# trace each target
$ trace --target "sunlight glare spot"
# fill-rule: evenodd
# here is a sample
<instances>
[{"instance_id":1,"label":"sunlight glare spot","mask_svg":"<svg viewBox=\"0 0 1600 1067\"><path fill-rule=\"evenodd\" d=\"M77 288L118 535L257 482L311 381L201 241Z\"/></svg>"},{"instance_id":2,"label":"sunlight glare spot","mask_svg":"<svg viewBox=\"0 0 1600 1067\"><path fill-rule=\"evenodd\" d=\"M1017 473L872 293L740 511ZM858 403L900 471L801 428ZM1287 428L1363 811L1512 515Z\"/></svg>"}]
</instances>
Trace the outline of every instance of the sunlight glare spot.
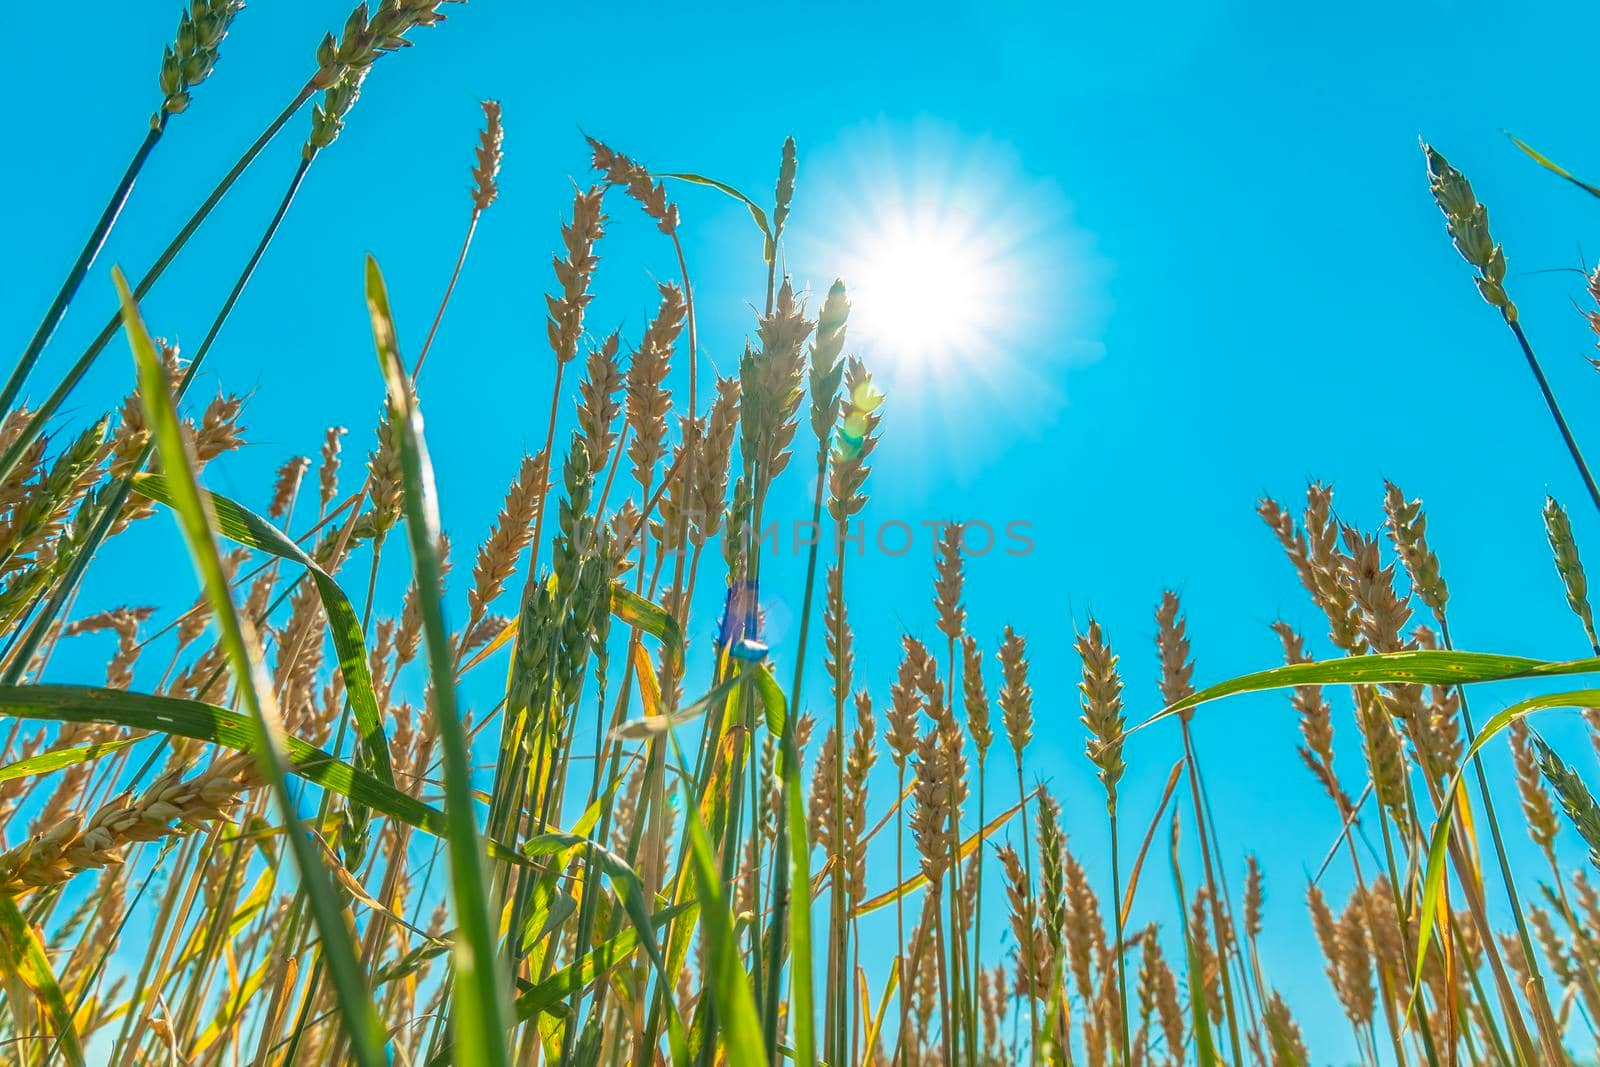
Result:
<instances>
[{"instance_id":1,"label":"sunlight glare spot","mask_svg":"<svg viewBox=\"0 0 1600 1067\"><path fill-rule=\"evenodd\" d=\"M954 358L969 358L994 342L989 333L997 325L996 313L1002 302L1004 268L987 236L961 215L925 210L893 210L859 241L844 275L853 281L851 330L873 348L905 363L942 363Z\"/></svg>"}]
</instances>

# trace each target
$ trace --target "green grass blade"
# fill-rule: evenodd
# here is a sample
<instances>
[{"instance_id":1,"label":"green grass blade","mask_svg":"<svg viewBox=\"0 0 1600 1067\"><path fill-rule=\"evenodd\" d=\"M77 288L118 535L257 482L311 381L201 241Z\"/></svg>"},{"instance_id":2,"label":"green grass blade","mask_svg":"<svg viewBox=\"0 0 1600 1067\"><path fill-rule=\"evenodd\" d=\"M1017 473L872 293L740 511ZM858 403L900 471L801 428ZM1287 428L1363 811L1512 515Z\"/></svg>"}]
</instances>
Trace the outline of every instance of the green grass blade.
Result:
<instances>
[{"instance_id":1,"label":"green grass blade","mask_svg":"<svg viewBox=\"0 0 1600 1067\"><path fill-rule=\"evenodd\" d=\"M1508 137L1512 143L1542 167L1569 182L1593 196L1600 197L1600 188L1583 181L1518 138L1508 133Z\"/></svg>"},{"instance_id":2,"label":"green grass blade","mask_svg":"<svg viewBox=\"0 0 1600 1067\"><path fill-rule=\"evenodd\" d=\"M1433 929L1444 887L1449 833L1454 821L1457 798L1461 791L1466 768L1487 742L1517 721L1537 711L1558 708L1578 708L1600 706L1600 689L1587 689L1535 697L1512 704L1488 720L1464 753L1445 793L1445 798L1430 834L1428 861L1424 878L1419 917L1419 941L1413 978L1413 994L1407 1006L1407 1018L1417 1003L1427 951L1431 944Z\"/></svg>"},{"instance_id":3,"label":"green grass blade","mask_svg":"<svg viewBox=\"0 0 1600 1067\"><path fill-rule=\"evenodd\" d=\"M444 760L445 798L452 894L458 931L452 953L454 983L452 1022L460 1063L509 1067L510 1057L506 1042L508 980L501 977L503 962L496 950L494 914L485 873L484 847L478 831L471 783L469 739L457 711L452 647L440 600L441 576L437 550L439 523L433 471L423 436L422 419L412 396L382 275L374 258L366 257L365 290L377 355L386 386L391 418L399 431L406 521Z\"/></svg>"},{"instance_id":4,"label":"green grass blade","mask_svg":"<svg viewBox=\"0 0 1600 1067\"><path fill-rule=\"evenodd\" d=\"M523 851L530 857L554 855L569 858L580 849L588 849L605 871L626 911L662 981L670 984L671 979L653 931L655 921L650 912L641 879L631 866L613 851L589 838L574 834L555 831L536 835L523 844Z\"/></svg>"},{"instance_id":5,"label":"green grass blade","mask_svg":"<svg viewBox=\"0 0 1600 1067\"><path fill-rule=\"evenodd\" d=\"M1203 689L1169 706L1129 730L1130 734L1178 713L1228 696L1314 684L1376 684L1391 683L1451 686L1540 677L1551 677L1600 672L1600 656L1568 661L1546 661L1526 657L1455 651L1416 650L1294 664L1241 676Z\"/></svg>"},{"instance_id":6,"label":"green grass blade","mask_svg":"<svg viewBox=\"0 0 1600 1067\"><path fill-rule=\"evenodd\" d=\"M301 827L287 779L288 767L283 728L272 685L264 666L256 636L235 605L218 546L208 502L198 486L171 394L171 387L124 277L116 270L115 278L123 310L123 320L138 371L139 391L158 452L172 491L172 506L213 610L215 626L235 677L237 698L247 706L257 737L253 747L257 768L277 802L310 908L320 936L322 957L333 983L352 1054L363 1067L387 1067L384 1031L358 962L355 945L327 871Z\"/></svg>"},{"instance_id":7,"label":"green grass blade","mask_svg":"<svg viewBox=\"0 0 1600 1067\"><path fill-rule=\"evenodd\" d=\"M265 519L229 499L213 493L205 493L221 535L237 543L297 563L308 571L319 591L360 738L359 750L365 769L389 785L394 784L387 743L367 661L365 639L356 609L334 579L293 541ZM170 487L162 476L142 472L133 477L133 488L143 496L171 507L173 502Z\"/></svg>"},{"instance_id":8,"label":"green grass blade","mask_svg":"<svg viewBox=\"0 0 1600 1067\"><path fill-rule=\"evenodd\" d=\"M763 664L743 672L741 676L752 681L757 694L762 703L766 727L775 736L781 736L784 731L787 714L787 699L770 669Z\"/></svg>"},{"instance_id":9,"label":"green grass blade","mask_svg":"<svg viewBox=\"0 0 1600 1067\"><path fill-rule=\"evenodd\" d=\"M681 666L683 661L684 641L680 625L666 609L648 600L617 582L612 585L610 601L611 612L615 617L631 626L639 628L661 641L667 653L669 662Z\"/></svg>"},{"instance_id":10,"label":"green grass blade","mask_svg":"<svg viewBox=\"0 0 1600 1067\"><path fill-rule=\"evenodd\" d=\"M0 894L0 968L8 991L19 983L42 1005L56 1031L56 1045L74 1067L82 1067L85 1061L80 1039L75 1026L72 1013L58 984L38 933L21 913L12 896ZM19 1019L23 1005L12 1005L12 1021Z\"/></svg>"},{"instance_id":11,"label":"green grass blade","mask_svg":"<svg viewBox=\"0 0 1600 1067\"><path fill-rule=\"evenodd\" d=\"M640 932L631 926L590 950L583 958L568 964L517 997L515 1011L518 1021L524 1021L553 1008L592 983L596 977L629 959L640 944ZM683 902L664 909L652 917L653 926L658 927L697 905L693 902Z\"/></svg>"},{"instance_id":12,"label":"green grass blade","mask_svg":"<svg viewBox=\"0 0 1600 1067\"><path fill-rule=\"evenodd\" d=\"M1185 943L1187 962L1189 997L1195 1041L1196 1064L1200 1067L1217 1067L1218 1062L1211 1028L1205 990L1200 975L1200 963L1195 948L1193 936L1185 929Z\"/></svg>"},{"instance_id":13,"label":"green grass blade","mask_svg":"<svg viewBox=\"0 0 1600 1067\"><path fill-rule=\"evenodd\" d=\"M28 720L104 724L191 738L248 753L256 752L257 733L250 718L231 710L191 700L100 688L53 685L0 686L0 714ZM446 831L445 814L292 734L281 739L289 773L429 834L444 838ZM502 858L528 862L508 848L491 842L490 847Z\"/></svg>"},{"instance_id":14,"label":"green grass blade","mask_svg":"<svg viewBox=\"0 0 1600 1067\"><path fill-rule=\"evenodd\" d=\"M1195 936L1191 933L1188 922L1189 904L1182 880L1178 846L1180 821L1179 814L1176 810L1173 815L1170 842L1170 863L1177 904L1178 921L1183 925L1188 991L1197 1067L1217 1067L1218 1061L1210 1021L1199 958L1195 946Z\"/></svg>"},{"instance_id":15,"label":"green grass blade","mask_svg":"<svg viewBox=\"0 0 1600 1067\"><path fill-rule=\"evenodd\" d=\"M800 760L792 730L780 730L782 749L782 773L787 825L790 903L787 909L790 964L790 1025L793 1031L794 1061L804 1067L816 1064L814 1025L812 944L811 933L809 845L808 830L800 773ZM771 980L777 981L782 961L773 961Z\"/></svg>"},{"instance_id":16,"label":"green grass blade","mask_svg":"<svg viewBox=\"0 0 1600 1067\"><path fill-rule=\"evenodd\" d=\"M733 675L711 690L670 714L658 714L648 715L622 723L613 732L614 737L624 740L642 739L663 734L672 728L698 718L726 696L743 681L740 675Z\"/></svg>"},{"instance_id":17,"label":"green grass blade","mask_svg":"<svg viewBox=\"0 0 1600 1067\"><path fill-rule=\"evenodd\" d=\"M126 737L86 745L54 750L17 761L0 768L0 782L44 774L95 760L101 756L121 749L144 739L140 737Z\"/></svg>"},{"instance_id":18,"label":"green grass blade","mask_svg":"<svg viewBox=\"0 0 1600 1067\"><path fill-rule=\"evenodd\" d=\"M770 265L775 254L774 239L765 210L740 191L728 184L696 173L681 173L659 173L656 177L674 179L715 189L744 204L749 211L753 220L764 237L764 259Z\"/></svg>"},{"instance_id":19,"label":"green grass blade","mask_svg":"<svg viewBox=\"0 0 1600 1067\"><path fill-rule=\"evenodd\" d=\"M684 805L691 854L688 858L699 895L710 975L706 976L724 1034L723 1042L736 1063L753 1067L764 1067L767 1063L762 1032L749 979L739 958L732 917L724 894L715 854L697 805L691 798ZM693 780L674 736L669 734L684 779Z\"/></svg>"}]
</instances>

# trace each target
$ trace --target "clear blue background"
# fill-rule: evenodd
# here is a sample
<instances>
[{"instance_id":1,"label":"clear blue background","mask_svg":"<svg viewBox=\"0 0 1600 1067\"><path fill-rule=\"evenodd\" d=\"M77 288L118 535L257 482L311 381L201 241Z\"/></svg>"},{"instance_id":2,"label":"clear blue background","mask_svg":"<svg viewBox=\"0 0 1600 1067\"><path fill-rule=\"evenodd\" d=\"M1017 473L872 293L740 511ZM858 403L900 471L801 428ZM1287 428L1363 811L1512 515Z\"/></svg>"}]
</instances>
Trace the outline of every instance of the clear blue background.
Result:
<instances>
[{"instance_id":1,"label":"clear blue background","mask_svg":"<svg viewBox=\"0 0 1600 1067\"><path fill-rule=\"evenodd\" d=\"M1450 246L1428 193L1417 138L1425 135L1473 178L1511 261L1510 286L1581 440L1600 450L1587 417L1599 401L1580 274L1600 205L1538 169L1499 134L1513 130L1582 173L1600 174L1591 73L1598 16L1581 5L1353 4L1336 11L1262 4L1032 4L544 7L479 0L376 66L342 139L324 154L210 360L212 385L249 393L250 447L208 475L218 489L264 505L273 469L292 453L313 454L325 424L350 425L347 459L364 456L381 399L358 286L362 252L380 256L414 353L447 277L467 215L466 176L483 96L503 101L507 131L502 200L487 213L422 386L460 577L525 449L541 444L551 375L542 300L573 180L589 182L580 126L662 170L701 170L768 199L782 136L799 139L802 167L790 262L800 281L820 289L832 276L822 235L869 196L846 163L861 143L930 140L958 162L977 155L975 186L1051 207L1027 245L1027 311L987 363L919 395L914 373L894 376L869 517L1032 522L1036 554L972 561L969 626L989 644L1007 621L1032 638L1039 724L1030 767L1062 797L1074 848L1096 873L1106 871L1101 795L1082 753L1071 629L1095 613L1122 654L1132 716L1156 709L1152 610L1163 585L1182 589L1201 682L1277 664L1273 618L1300 624L1327 654L1321 623L1253 509L1263 492L1294 503L1311 477L1336 482L1345 519L1375 525L1385 477L1426 498L1461 647L1567 658L1587 651L1548 560L1538 510L1547 489L1568 503L1583 545L1600 532L1517 351ZM154 74L177 4L76 5L70 28L53 5L22 5L7 16L12 53L0 79L12 104L0 195L0 333L22 346L158 103ZM1213 706L1195 721L1234 887L1252 849L1269 876L1265 972L1290 998L1320 1063L1351 1059L1349 1031L1333 1005L1302 907L1304 880L1334 840L1335 813L1294 756L1297 734L1286 696ZM107 251L31 383L37 394L105 320L112 262L139 270L310 71L315 40L344 21L342 2L255 3L239 17L217 70L156 152ZM195 346L293 168L307 119L298 116L146 302L152 329ZM744 210L707 190L678 189L707 358L730 370L765 281ZM932 637L926 538L916 552L855 567L851 600L865 607L857 667L882 705L897 652L885 615ZM651 277L674 276L669 250L637 211L615 199L591 325L637 333L652 303ZM163 518L106 551L81 603L188 603L193 579ZM1125 807L1131 850L1177 752L1171 729L1131 741ZM89 420L127 389L132 372L119 341L71 404L74 422ZM1595 769L1578 719L1557 713L1542 726L1587 776ZM1138 913L1171 918L1163 877L1146 883ZM97 651L58 661L60 677L97 680ZM1343 707L1336 742L1351 780L1362 771ZM1541 870L1504 794L1520 866ZM1477 696L1480 720L1521 689ZM787 488L797 517L808 486L797 472ZM1490 773L1508 783L1510 763L1495 745ZM1029 370L1057 392L1045 403L1027 383ZM799 595L791 564L774 598Z\"/></svg>"}]
</instances>

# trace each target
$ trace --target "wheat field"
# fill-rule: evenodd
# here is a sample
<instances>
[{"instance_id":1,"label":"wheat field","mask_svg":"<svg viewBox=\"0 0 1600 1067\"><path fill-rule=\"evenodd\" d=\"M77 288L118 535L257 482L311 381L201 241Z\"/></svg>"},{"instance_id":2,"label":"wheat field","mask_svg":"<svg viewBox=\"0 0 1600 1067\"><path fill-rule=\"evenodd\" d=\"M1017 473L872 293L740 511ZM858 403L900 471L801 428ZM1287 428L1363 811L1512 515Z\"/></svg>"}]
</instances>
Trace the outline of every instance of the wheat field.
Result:
<instances>
[{"instance_id":1,"label":"wheat field","mask_svg":"<svg viewBox=\"0 0 1600 1067\"><path fill-rule=\"evenodd\" d=\"M1592 1064L1600 1036L1600 808L1575 765L1539 735L1537 712L1581 713L1600 753L1600 649L1581 554L1563 503L1544 504L1550 562L1594 659L1541 659L1455 649L1445 571L1430 545L1424 504L1393 483L1355 489L1382 502L1383 523L1367 530L1340 519L1329 484L1256 508L1319 620L1314 633L1275 623L1282 656L1251 674L1201 685L1178 593L1151 589L1156 646L1131 652L1091 616L1042 634L968 614L969 529L940 526L923 600L892 606L852 600L856 531L897 406L850 344L851 278L806 292L783 270L801 151L778 130L774 188L758 197L700 175L659 173L598 136L572 136L576 184L541 276L548 394L537 399L532 454L480 458L514 475L488 533L454 546L443 530L426 423L429 356L479 229L494 224L509 113L484 100L466 198L423 207L467 222L439 302L393 306L379 261L359 263L371 333L373 423L282 448L275 479L235 498L208 487L208 465L245 447L247 398L190 389L313 165L356 120L363 81L446 27L451 0L363 3L309 55L308 78L141 275L99 257L144 164L220 72L240 0L191 0L161 61L150 128L0 393L0 1062L22 1064L864 1064L1304 1065L1334 1062L1304 1040L1299 1019L1338 1019L1360 1064ZM1199 751L1190 723L1217 701L1267 691L1299 722L1301 761L1336 831L1304 884L1271 886L1276 912L1313 930L1326 978L1320 998L1291 1004L1262 960L1268 887L1249 843L1219 836L1205 774L1230 774L1229 751ZM180 351L140 306L270 142L304 134L297 164L203 340ZM724 374L702 352L678 202L733 196L759 233L764 287ZM1592 499L1600 494L1523 328L1486 211L1464 174L1428 146L1416 174L1483 299L1503 320ZM151 608L79 595L102 547L135 527L182 545L193 564ZM608 275L652 309L643 325L614 331L589 313L608 227L642 224L671 256L674 276ZM763 566L771 537L809 522L796 631L768 647ZM1036 732L1061 730L1066 706L1083 756L1056 773L1094 779L1102 804L1070 811L1025 762ZM1118 792L1148 730L1182 741L1156 804ZM118 310L79 355L50 349L58 324L116 296ZM1082 666L1077 692L1035 693L1029 657L1068 655ZM60 667L76 648L106 649L103 679ZM1079 861L1073 835L1107 835L1110 863ZM899 650L894 663L856 661L857 634ZM99 396L90 370L120 365L125 393ZM1509 744L1515 776L1503 781L1478 753ZM1522 697L1473 705L1481 683L1521 688ZM403 589L378 581L381 560L405 561ZM1532 163L1600 195L1520 141Z\"/></svg>"}]
</instances>

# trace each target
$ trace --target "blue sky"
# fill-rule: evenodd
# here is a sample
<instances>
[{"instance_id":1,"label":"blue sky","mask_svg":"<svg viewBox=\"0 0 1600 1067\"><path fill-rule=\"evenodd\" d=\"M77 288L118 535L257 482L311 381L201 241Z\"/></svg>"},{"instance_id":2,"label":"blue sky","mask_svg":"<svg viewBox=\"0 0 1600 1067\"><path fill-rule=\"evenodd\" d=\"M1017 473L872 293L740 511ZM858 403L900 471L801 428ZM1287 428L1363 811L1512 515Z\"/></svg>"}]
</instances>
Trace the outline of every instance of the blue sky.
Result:
<instances>
[{"instance_id":1,"label":"blue sky","mask_svg":"<svg viewBox=\"0 0 1600 1067\"><path fill-rule=\"evenodd\" d=\"M1461 647L1564 658L1586 651L1547 558L1538 509L1547 490L1569 504L1582 545L1600 531L1508 334L1478 297L1428 195L1417 136L1426 136L1472 178L1510 257L1512 292L1582 441L1596 397L1580 267L1599 205L1531 165L1500 134L1514 131L1582 173L1599 173L1589 72L1597 15L1576 5L1361 4L1329 9L1258 4L1034 5L616 6L541 10L477 0L376 68L341 140L323 155L210 362L212 383L249 393L250 449L213 472L213 487L260 503L281 460L314 450L327 423L351 426L348 456L364 455L381 398L358 288L362 252L379 255L414 352L456 254L480 97L502 100L507 130L502 200L488 211L421 388L461 573L521 455L541 443L551 370L542 307L572 180L589 182L581 128L661 170L699 170L768 200L782 137L798 138L802 167L787 259L799 282L819 292L852 254L852 226L893 202L950 192L1014 269L1003 314L986 342L937 367L878 350L891 389L868 519L1028 521L1035 553L971 562L969 624L989 645L1007 621L1032 638L1040 723L1031 766L1063 797L1074 849L1096 866L1106 856L1098 789L1081 754L1071 628L1095 614L1123 655L1131 715L1155 710L1152 609L1164 585L1182 590L1201 681L1277 664L1272 619L1323 629L1252 507L1263 492L1294 501L1310 477L1334 481L1344 518L1375 525L1385 477L1427 500ZM71 44L18 50L0 78L14 101L11 165L0 170L0 334L27 337L158 102L154 76L177 6L95 3L79 7ZM1320 1058L1348 1056L1348 1030L1328 1003L1300 897L1336 830L1330 808L1293 755L1297 736L1286 698L1261 698L1202 711L1195 726L1235 884L1248 847L1268 871L1268 977L1285 987ZM110 311L109 265L143 269L204 191L306 76L316 38L344 20L341 1L249 7L190 111L174 120L100 263L33 380L36 389L72 357ZM195 345L293 167L307 119L297 117L145 305L153 330ZM765 279L744 209L708 190L677 187L707 359L731 371ZM673 261L642 215L615 200L591 321L636 333ZM117 543L89 579L88 600L186 603L193 586L169 528ZM913 553L856 566L852 597L931 635L927 539ZM1141 828L1177 751L1171 730L1129 744L1128 824ZM123 349L114 347L73 404L72 418L89 420L132 379ZM12 40L61 42L58 12L32 4L9 14ZM882 630L859 649L860 670L881 701L893 666L892 635ZM1544 728L1587 776L1595 767L1576 719L1553 715ZM799 579L781 567L773 610L776 628ZM1146 915L1166 916L1171 892L1154 882ZM798 517L808 486L794 473L785 492ZM1479 695L1480 720L1516 691ZM1517 831L1518 858L1532 869L1537 857ZM1505 781L1509 763L1497 746L1490 771Z\"/></svg>"}]
</instances>

